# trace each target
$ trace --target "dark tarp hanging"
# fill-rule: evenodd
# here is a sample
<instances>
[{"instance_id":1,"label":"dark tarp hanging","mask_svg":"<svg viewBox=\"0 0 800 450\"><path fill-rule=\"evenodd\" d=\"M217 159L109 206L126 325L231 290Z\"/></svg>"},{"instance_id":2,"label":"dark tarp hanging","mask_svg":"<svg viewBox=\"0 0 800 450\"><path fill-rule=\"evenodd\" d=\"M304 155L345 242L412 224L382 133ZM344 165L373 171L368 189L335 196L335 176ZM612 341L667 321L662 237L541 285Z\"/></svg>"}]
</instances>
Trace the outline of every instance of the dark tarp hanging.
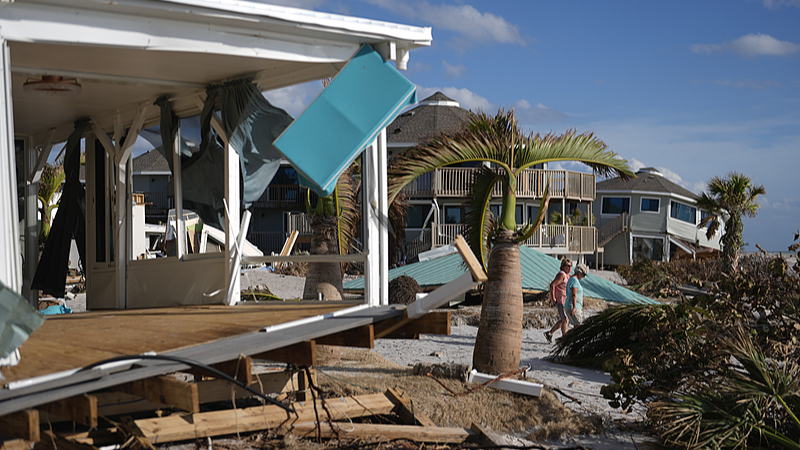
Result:
<instances>
[{"instance_id":1,"label":"dark tarp hanging","mask_svg":"<svg viewBox=\"0 0 800 450\"><path fill-rule=\"evenodd\" d=\"M294 119L285 111L270 104L249 80L241 80L207 88L207 98L201 116L201 142L199 151L193 154L182 148L182 179L184 207L195 211L204 223L224 229L224 144L211 125L212 115L219 104L221 123L231 145L239 153L242 177L242 207L247 208L261 196L279 168L281 155L271 143ZM167 159L170 163L178 119L173 113L168 101L159 98L158 104L162 107L161 120L162 143Z\"/></svg>"},{"instance_id":2,"label":"dark tarp hanging","mask_svg":"<svg viewBox=\"0 0 800 450\"><path fill-rule=\"evenodd\" d=\"M67 140L64 163L65 181L58 210L54 220L32 282L32 289L41 289L44 293L59 297L65 296L65 291L71 241L74 237L80 256L82 267L86 265L85 224L85 190L80 181L80 166L81 140L85 132L89 129L90 122L87 118L75 122L75 128Z\"/></svg>"}]
</instances>

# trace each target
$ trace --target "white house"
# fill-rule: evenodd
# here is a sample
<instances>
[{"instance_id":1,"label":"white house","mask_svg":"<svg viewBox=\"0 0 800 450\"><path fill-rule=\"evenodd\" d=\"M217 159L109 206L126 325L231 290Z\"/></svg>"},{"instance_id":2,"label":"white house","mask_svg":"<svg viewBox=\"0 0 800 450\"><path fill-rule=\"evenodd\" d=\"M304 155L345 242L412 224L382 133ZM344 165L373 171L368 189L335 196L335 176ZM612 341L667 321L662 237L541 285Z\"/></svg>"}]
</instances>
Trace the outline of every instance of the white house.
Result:
<instances>
[{"instance_id":1,"label":"white house","mask_svg":"<svg viewBox=\"0 0 800 450\"><path fill-rule=\"evenodd\" d=\"M706 227L697 228L705 213L697 207L697 195L667 179L655 168L642 168L636 173L637 178L623 182L619 177L598 182L596 186L597 200L594 204L593 213L596 218L600 250L596 256L599 264L616 265L629 264L643 258L655 261L668 261L680 257L696 258L710 255L720 249L721 229L710 240L706 236Z\"/></svg>"}]
</instances>

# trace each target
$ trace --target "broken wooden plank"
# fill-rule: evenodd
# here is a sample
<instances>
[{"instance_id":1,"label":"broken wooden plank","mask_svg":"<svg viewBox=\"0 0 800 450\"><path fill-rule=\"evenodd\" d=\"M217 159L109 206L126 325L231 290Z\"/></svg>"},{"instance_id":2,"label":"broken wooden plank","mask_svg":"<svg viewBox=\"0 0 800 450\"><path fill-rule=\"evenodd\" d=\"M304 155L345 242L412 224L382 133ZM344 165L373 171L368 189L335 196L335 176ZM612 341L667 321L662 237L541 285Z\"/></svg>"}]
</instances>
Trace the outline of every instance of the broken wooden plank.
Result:
<instances>
[{"instance_id":1,"label":"broken wooden plank","mask_svg":"<svg viewBox=\"0 0 800 450\"><path fill-rule=\"evenodd\" d=\"M316 343L322 345L328 345L366 348L373 349L374 345L375 334L373 325L366 325L316 339Z\"/></svg>"},{"instance_id":2,"label":"broken wooden plank","mask_svg":"<svg viewBox=\"0 0 800 450\"><path fill-rule=\"evenodd\" d=\"M379 338L402 339L412 339L421 334L449 335L451 332L451 311L434 311L414 320L406 321L397 328L393 327L398 321L395 319L391 319L375 324L376 334Z\"/></svg>"},{"instance_id":3,"label":"broken wooden plank","mask_svg":"<svg viewBox=\"0 0 800 450\"><path fill-rule=\"evenodd\" d=\"M297 402L292 405L296 409L296 414L288 413L278 405L268 405L246 408L207 412L136 420L135 425L145 438L155 444L246 432L257 431L284 426L289 427L296 423L316 421L319 414L320 420L329 420L320 399L315 402ZM395 406L385 394L372 394L358 397L346 397L325 400L331 405L327 410L331 412L330 421L372 415L388 414Z\"/></svg>"},{"instance_id":4,"label":"broken wooden plank","mask_svg":"<svg viewBox=\"0 0 800 450\"><path fill-rule=\"evenodd\" d=\"M57 434L48 430L42 432L42 438L36 448L44 450L97 450L97 447L87 444L63 438Z\"/></svg>"},{"instance_id":5,"label":"broken wooden plank","mask_svg":"<svg viewBox=\"0 0 800 450\"><path fill-rule=\"evenodd\" d=\"M430 427L406 425L365 424L359 423L334 423L334 430L329 423L323 422L320 427L320 435L324 438L363 439L375 439L383 441L398 439L405 439L422 443L455 444L463 443L473 437L474 433L467 429L456 427ZM303 437L313 437L317 435L316 423L304 423L293 426L289 433Z\"/></svg>"},{"instance_id":6,"label":"broken wooden plank","mask_svg":"<svg viewBox=\"0 0 800 450\"><path fill-rule=\"evenodd\" d=\"M503 447L512 447L516 445L500 434L488 428L476 423L472 423L471 429L475 434L480 444L486 446L502 448Z\"/></svg>"},{"instance_id":7,"label":"broken wooden plank","mask_svg":"<svg viewBox=\"0 0 800 450\"><path fill-rule=\"evenodd\" d=\"M115 389L134 395L145 398L153 402L173 406L179 409L190 412L198 412L200 406L197 384L185 382L169 376L159 376L136 381L118 386Z\"/></svg>"},{"instance_id":8,"label":"broken wooden plank","mask_svg":"<svg viewBox=\"0 0 800 450\"><path fill-rule=\"evenodd\" d=\"M249 397L253 397L252 393L226 380L206 380L197 382L200 399L200 404L221 401L228 401L232 399L232 390L236 398ZM263 394L280 393L288 391L297 385L297 374L294 374L290 371L273 371L253 375L253 382L248 386L252 389Z\"/></svg>"},{"instance_id":9,"label":"broken wooden plank","mask_svg":"<svg viewBox=\"0 0 800 450\"><path fill-rule=\"evenodd\" d=\"M253 358L284 362L299 365L305 365L307 366L316 365L317 358L316 353L316 345L315 341L306 341L267 352L252 355Z\"/></svg>"},{"instance_id":10,"label":"broken wooden plank","mask_svg":"<svg viewBox=\"0 0 800 450\"><path fill-rule=\"evenodd\" d=\"M495 388L531 396L540 396L543 388L542 384L521 380L504 378L496 381L491 381L498 378L498 376L481 373L474 369L469 374L467 381L471 383L476 383L483 384L491 382L488 386Z\"/></svg>"},{"instance_id":11,"label":"broken wooden plank","mask_svg":"<svg viewBox=\"0 0 800 450\"><path fill-rule=\"evenodd\" d=\"M482 265L478 260L460 233L456 237L454 241L455 246L468 268L474 281L479 282L484 282L488 280L488 276L483 269Z\"/></svg>"},{"instance_id":12,"label":"broken wooden plank","mask_svg":"<svg viewBox=\"0 0 800 450\"><path fill-rule=\"evenodd\" d=\"M30 450L34 447L34 443L30 441L23 439L10 439L6 440L0 440L0 450Z\"/></svg>"},{"instance_id":13,"label":"broken wooden plank","mask_svg":"<svg viewBox=\"0 0 800 450\"><path fill-rule=\"evenodd\" d=\"M31 409L9 414L4 416L0 416L0 432L12 437L32 442L38 442L40 437L39 429L40 431L39 412L36 410Z\"/></svg>"},{"instance_id":14,"label":"broken wooden plank","mask_svg":"<svg viewBox=\"0 0 800 450\"><path fill-rule=\"evenodd\" d=\"M395 403L396 407L394 411L399 417L407 423L413 425L420 425L424 427L437 427L437 424L432 421L428 416L414 408L413 401L405 392L397 388L389 388L385 394Z\"/></svg>"},{"instance_id":15,"label":"broken wooden plank","mask_svg":"<svg viewBox=\"0 0 800 450\"><path fill-rule=\"evenodd\" d=\"M98 406L97 397L93 395L84 394L82 395L68 398L54 402L44 404L39 407L43 411L63 417L68 420L82 424L91 427L98 427Z\"/></svg>"}]
</instances>

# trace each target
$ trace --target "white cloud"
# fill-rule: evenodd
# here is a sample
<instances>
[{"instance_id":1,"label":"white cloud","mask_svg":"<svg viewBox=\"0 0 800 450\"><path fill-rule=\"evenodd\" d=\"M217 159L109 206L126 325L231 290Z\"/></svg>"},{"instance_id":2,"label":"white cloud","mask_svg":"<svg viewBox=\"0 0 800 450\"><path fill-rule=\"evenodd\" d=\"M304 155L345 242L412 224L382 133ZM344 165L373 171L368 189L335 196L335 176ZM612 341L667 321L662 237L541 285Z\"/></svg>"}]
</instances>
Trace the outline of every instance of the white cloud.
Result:
<instances>
[{"instance_id":1,"label":"white cloud","mask_svg":"<svg viewBox=\"0 0 800 450\"><path fill-rule=\"evenodd\" d=\"M461 107L476 112L480 110L491 114L496 109L495 105L485 98L465 88L447 87L425 87L417 86L417 94L419 101L439 91L458 102Z\"/></svg>"},{"instance_id":2,"label":"white cloud","mask_svg":"<svg viewBox=\"0 0 800 450\"><path fill-rule=\"evenodd\" d=\"M734 53L747 58L759 56L787 56L800 52L800 44L779 40L769 35L763 34L748 34L733 41L725 42L721 44L695 44L691 46L692 52L700 54L723 53Z\"/></svg>"},{"instance_id":3,"label":"white cloud","mask_svg":"<svg viewBox=\"0 0 800 450\"><path fill-rule=\"evenodd\" d=\"M299 116L323 88L321 81L312 82L264 92L263 96L275 106L284 109L293 117Z\"/></svg>"},{"instance_id":4,"label":"white cloud","mask_svg":"<svg viewBox=\"0 0 800 450\"><path fill-rule=\"evenodd\" d=\"M720 80L716 80L712 83L716 85L735 87L742 88L747 88L764 89L781 87L780 82L772 80L741 80L735 81L724 79Z\"/></svg>"},{"instance_id":5,"label":"white cloud","mask_svg":"<svg viewBox=\"0 0 800 450\"><path fill-rule=\"evenodd\" d=\"M512 105L515 111L516 116L524 128L528 128L539 131L544 130L537 130L539 124L544 123L562 122L569 119L569 115L559 111L551 109L540 102L534 106L529 101L522 99Z\"/></svg>"},{"instance_id":6,"label":"white cloud","mask_svg":"<svg viewBox=\"0 0 800 450\"><path fill-rule=\"evenodd\" d=\"M460 64L454 65L447 62L443 60L442 63L445 69L445 75L449 78L460 78L465 74L463 73L467 70L466 66Z\"/></svg>"},{"instance_id":7,"label":"white cloud","mask_svg":"<svg viewBox=\"0 0 800 450\"><path fill-rule=\"evenodd\" d=\"M480 43L493 42L525 45L526 41L520 33L518 26L511 24L502 17L488 12L483 13L470 5L433 4L427 1L416 1L398 2L394 0L366 0L370 3L389 10L395 13L431 24L438 30L446 30L454 32L470 43Z\"/></svg>"},{"instance_id":8,"label":"white cloud","mask_svg":"<svg viewBox=\"0 0 800 450\"><path fill-rule=\"evenodd\" d=\"M761 0L762 4L769 9L776 10L783 6L796 7L800 7L800 0Z\"/></svg>"}]
</instances>

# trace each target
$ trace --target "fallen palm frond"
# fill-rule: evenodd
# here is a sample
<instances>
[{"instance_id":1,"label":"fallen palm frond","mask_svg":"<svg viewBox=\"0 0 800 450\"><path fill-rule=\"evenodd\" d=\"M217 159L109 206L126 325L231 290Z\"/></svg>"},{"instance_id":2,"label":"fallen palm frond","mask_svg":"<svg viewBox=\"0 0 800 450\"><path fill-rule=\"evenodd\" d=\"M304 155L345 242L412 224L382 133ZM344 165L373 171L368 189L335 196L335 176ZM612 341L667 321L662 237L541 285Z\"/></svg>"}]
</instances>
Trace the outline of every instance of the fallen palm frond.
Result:
<instances>
[{"instance_id":1,"label":"fallen palm frond","mask_svg":"<svg viewBox=\"0 0 800 450\"><path fill-rule=\"evenodd\" d=\"M800 421L796 415L800 410L800 382L798 378L800 367L796 361L787 359L781 362L768 360L743 328L738 327L731 336L720 341L720 353L730 362L716 373L709 371L708 384L692 384L669 400L652 403L647 415L662 429L661 436L665 443L681 448L693 449L708 448L734 448L755 447L800 449Z\"/></svg>"}]
</instances>

